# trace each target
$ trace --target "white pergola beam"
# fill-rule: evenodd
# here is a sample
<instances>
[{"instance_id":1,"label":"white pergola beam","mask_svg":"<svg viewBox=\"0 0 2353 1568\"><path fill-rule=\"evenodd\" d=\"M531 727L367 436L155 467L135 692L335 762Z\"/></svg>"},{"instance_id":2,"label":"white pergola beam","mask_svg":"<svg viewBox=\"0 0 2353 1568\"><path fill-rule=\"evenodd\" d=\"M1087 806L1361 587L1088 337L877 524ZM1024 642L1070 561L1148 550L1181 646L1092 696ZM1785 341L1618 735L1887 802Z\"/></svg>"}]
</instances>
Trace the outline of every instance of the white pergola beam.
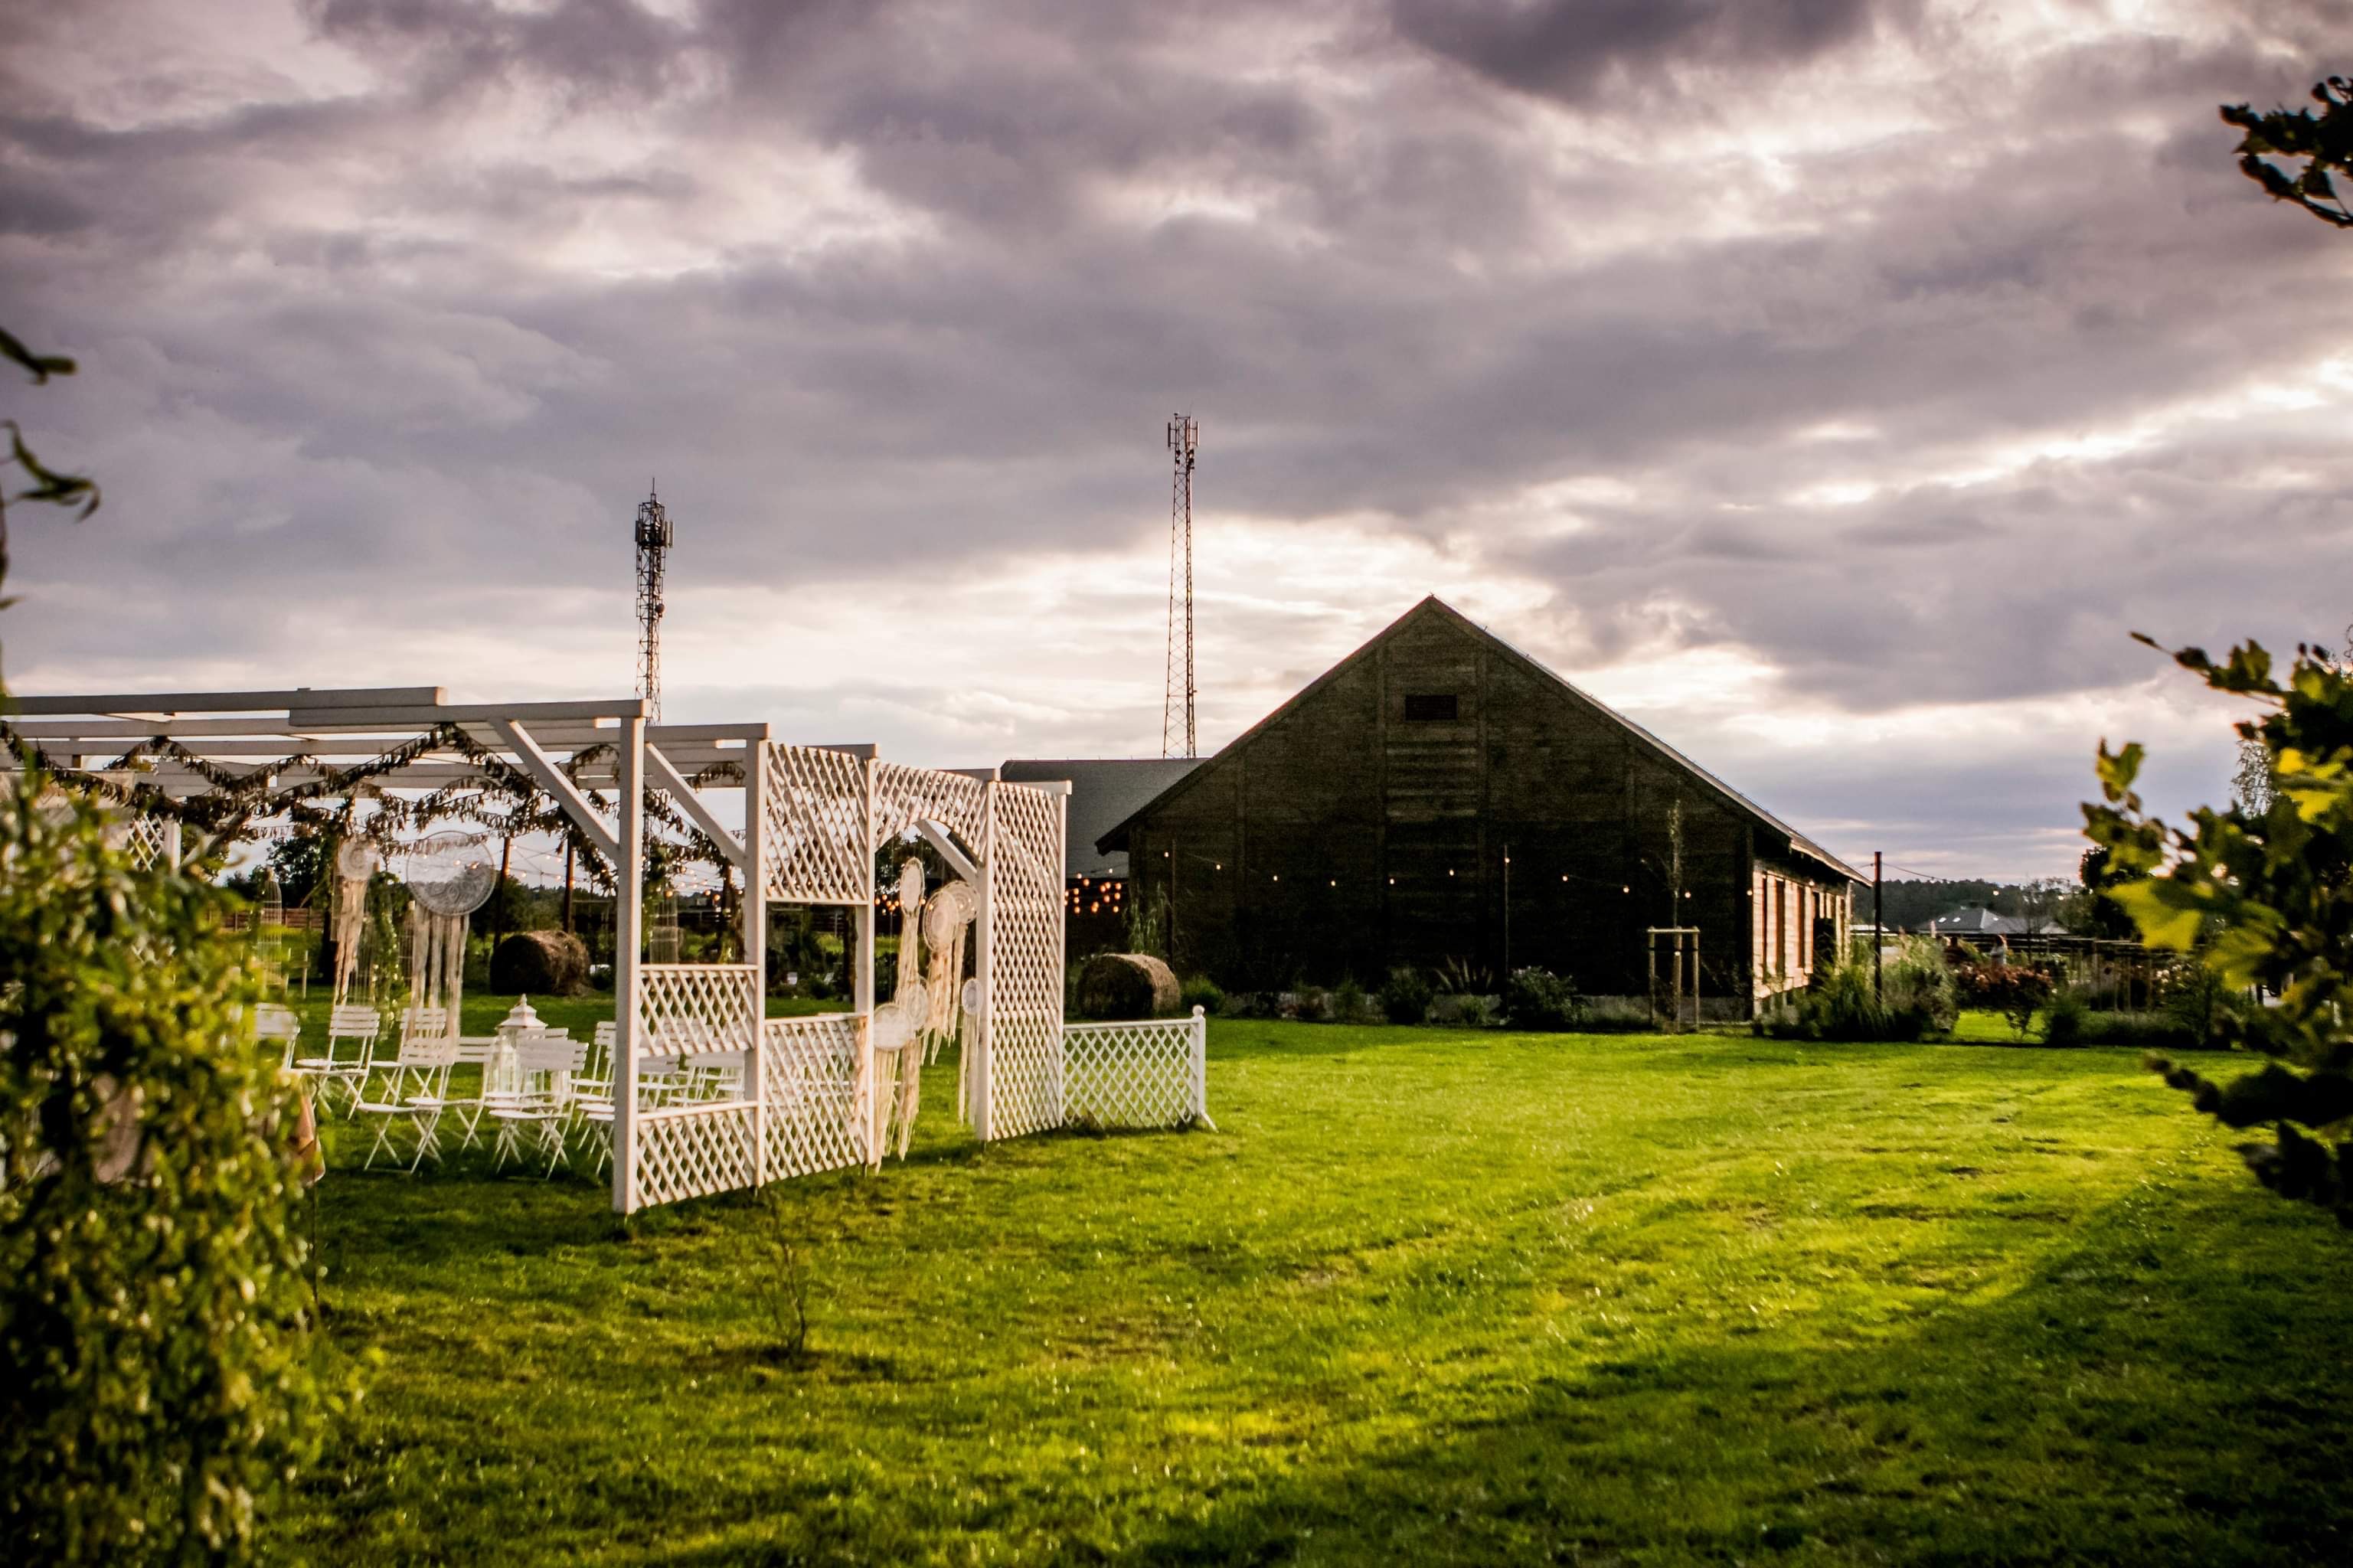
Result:
<instances>
[{"instance_id":1,"label":"white pergola beam","mask_svg":"<svg viewBox=\"0 0 2353 1568\"><path fill-rule=\"evenodd\" d=\"M287 710L287 728L299 732L308 721L348 726L365 725L420 731L440 724L495 724L511 721L586 721L638 717L642 711L642 699L593 702L537 702L505 704L397 704L361 705L321 710L306 706L292 706Z\"/></svg>"},{"instance_id":2,"label":"white pergola beam","mask_svg":"<svg viewBox=\"0 0 2353 1568\"><path fill-rule=\"evenodd\" d=\"M670 791L673 803L712 840L733 866L751 880L752 869L746 847L710 810L698 793L661 751L649 742L643 749L650 786Z\"/></svg>"},{"instance_id":3,"label":"white pergola beam","mask_svg":"<svg viewBox=\"0 0 2353 1568\"><path fill-rule=\"evenodd\" d=\"M971 858L956 844L944 826L932 820L920 818L913 824L919 835L937 851L948 866L968 883L978 884L980 869Z\"/></svg>"},{"instance_id":4,"label":"white pergola beam","mask_svg":"<svg viewBox=\"0 0 2353 1568\"><path fill-rule=\"evenodd\" d=\"M11 712L28 716L223 713L396 707L417 708L440 705L445 689L438 687L362 689L298 689L290 690L198 693L151 693L41 696L13 695L6 705Z\"/></svg>"},{"instance_id":5,"label":"white pergola beam","mask_svg":"<svg viewBox=\"0 0 2353 1568\"><path fill-rule=\"evenodd\" d=\"M566 814L597 849L617 865L620 862L621 841L613 830L607 828L569 778L565 777L518 721L501 718L494 722L502 739L516 754L520 765L561 805ZM624 810L623 820L634 821L634 815Z\"/></svg>"}]
</instances>

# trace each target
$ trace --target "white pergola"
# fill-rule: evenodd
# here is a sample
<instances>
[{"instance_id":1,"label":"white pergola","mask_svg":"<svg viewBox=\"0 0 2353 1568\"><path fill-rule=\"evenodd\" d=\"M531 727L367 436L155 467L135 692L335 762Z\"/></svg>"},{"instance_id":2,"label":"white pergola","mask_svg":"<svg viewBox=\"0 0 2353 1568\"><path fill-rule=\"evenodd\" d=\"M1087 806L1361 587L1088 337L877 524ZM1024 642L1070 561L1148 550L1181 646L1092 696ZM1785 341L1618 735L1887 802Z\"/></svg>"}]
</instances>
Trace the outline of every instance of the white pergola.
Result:
<instances>
[{"instance_id":1,"label":"white pergola","mask_svg":"<svg viewBox=\"0 0 2353 1568\"><path fill-rule=\"evenodd\" d=\"M427 791L470 784L502 784L491 764L515 771L555 802L614 870L616 930L613 1206L618 1212L827 1169L880 1163L871 1108L875 848L907 832L920 833L976 891L975 1059L970 1063L974 1132L984 1141L1058 1127L1075 1115L1111 1124L1162 1125L1206 1117L1201 1019L1066 1027L1062 1015L1065 786L1007 784L990 769L944 773L883 762L871 746L792 746L772 741L766 724L648 724L641 700L451 705L440 688L299 689L15 697L5 722L64 770L100 770L163 738L222 775L273 769L272 793L320 783L438 733L464 736L364 779L370 790ZM659 792L743 874L743 963L647 964L639 929L650 792ZM768 903L847 906L857 926L860 957L849 1013L796 1018L765 1017ZM642 1106L636 1068L649 1037L689 1028L712 1049L741 1052L746 1068L740 1099L685 1105ZM137 759L138 777L176 800L218 789L204 771L171 755ZM707 796L742 791L741 829L729 826Z\"/></svg>"}]
</instances>

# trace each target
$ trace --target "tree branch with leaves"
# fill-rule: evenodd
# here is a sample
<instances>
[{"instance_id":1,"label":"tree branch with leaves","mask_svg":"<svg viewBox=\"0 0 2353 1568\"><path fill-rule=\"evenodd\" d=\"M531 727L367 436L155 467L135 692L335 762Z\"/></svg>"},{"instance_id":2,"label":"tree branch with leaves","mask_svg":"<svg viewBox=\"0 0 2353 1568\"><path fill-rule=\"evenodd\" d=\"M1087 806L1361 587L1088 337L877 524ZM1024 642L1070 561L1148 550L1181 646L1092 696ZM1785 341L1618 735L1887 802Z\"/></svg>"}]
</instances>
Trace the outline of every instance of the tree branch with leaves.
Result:
<instances>
[{"instance_id":1,"label":"tree branch with leaves","mask_svg":"<svg viewBox=\"0 0 2353 1568\"><path fill-rule=\"evenodd\" d=\"M2246 104L2221 106L2221 119L2244 134L2237 149L2241 171L2277 200L2294 203L2323 221L2339 228L2353 228L2353 211L2333 184L2332 174L2353 176L2353 79L2335 75L2314 86L2310 96L2322 106L2319 111L2278 110L2258 114ZM2300 173L2283 169L2272 159L2303 160Z\"/></svg>"}]
</instances>

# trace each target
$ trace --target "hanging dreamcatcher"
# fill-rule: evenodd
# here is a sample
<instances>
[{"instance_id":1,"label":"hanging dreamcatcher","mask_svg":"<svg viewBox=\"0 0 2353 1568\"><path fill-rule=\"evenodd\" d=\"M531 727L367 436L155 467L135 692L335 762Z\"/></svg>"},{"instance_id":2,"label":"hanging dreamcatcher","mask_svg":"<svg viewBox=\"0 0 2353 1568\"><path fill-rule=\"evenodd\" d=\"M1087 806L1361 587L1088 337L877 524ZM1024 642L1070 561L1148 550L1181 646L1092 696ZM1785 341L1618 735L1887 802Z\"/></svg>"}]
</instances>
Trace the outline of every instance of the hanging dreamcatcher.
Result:
<instances>
[{"instance_id":1,"label":"hanging dreamcatcher","mask_svg":"<svg viewBox=\"0 0 2353 1568\"><path fill-rule=\"evenodd\" d=\"M332 934L335 944L333 1005L346 1004L367 933L367 896L373 879L383 864L381 853L370 840L354 835L343 838L335 855L336 888L332 916Z\"/></svg>"},{"instance_id":2,"label":"hanging dreamcatcher","mask_svg":"<svg viewBox=\"0 0 2353 1568\"><path fill-rule=\"evenodd\" d=\"M944 883L923 906L920 923L926 963L925 994L929 1010L923 1028L926 1064L936 1060L941 1048L958 1033L963 973L967 936L977 911L977 899L970 884L960 879Z\"/></svg>"},{"instance_id":3,"label":"hanging dreamcatcher","mask_svg":"<svg viewBox=\"0 0 2353 1568\"><path fill-rule=\"evenodd\" d=\"M412 1005L445 1008L449 1034L458 1032L470 915L489 899L497 879L497 868L486 851L487 836L444 831L406 845L404 879L413 894L409 913Z\"/></svg>"},{"instance_id":4,"label":"hanging dreamcatcher","mask_svg":"<svg viewBox=\"0 0 2353 1568\"><path fill-rule=\"evenodd\" d=\"M874 1009L870 1023L875 1074L873 1101L876 1147L905 1156L919 1103L923 1031L929 1020L930 1008L921 973L921 921L911 913L902 922L893 996ZM924 872L920 861L911 858L902 864L898 893L900 908L908 911L921 910Z\"/></svg>"}]
</instances>

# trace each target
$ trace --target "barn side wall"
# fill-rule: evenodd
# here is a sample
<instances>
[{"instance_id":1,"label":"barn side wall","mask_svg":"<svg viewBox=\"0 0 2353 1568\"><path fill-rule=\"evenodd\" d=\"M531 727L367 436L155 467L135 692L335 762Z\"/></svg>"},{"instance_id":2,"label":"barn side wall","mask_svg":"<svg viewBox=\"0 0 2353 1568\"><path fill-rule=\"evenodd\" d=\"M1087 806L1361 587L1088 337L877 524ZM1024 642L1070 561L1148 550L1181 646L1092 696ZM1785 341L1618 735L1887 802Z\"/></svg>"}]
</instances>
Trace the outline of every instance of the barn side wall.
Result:
<instances>
[{"instance_id":1,"label":"barn side wall","mask_svg":"<svg viewBox=\"0 0 2353 1568\"><path fill-rule=\"evenodd\" d=\"M1184 788L1134 824L1129 842L1133 896L1166 901L1175 961L1182 973L1208 973L1232 989L1356 979L1374 984L1395 964L1462 965L1498 979L1510 968L1535 964L1572 976L1588 994L1640 994L1645 984L1645 927L1698 926L1706 994L1753 998L1758 951L1750 916L1757 869L1750 820L1700 781L1635 740L1619 721L1447 616L1412 619L1250 737L1205 765ZM1407 699L1453 698L1451 717L1427 717L1438 705Z\"/></svg>"}]
</instances>

